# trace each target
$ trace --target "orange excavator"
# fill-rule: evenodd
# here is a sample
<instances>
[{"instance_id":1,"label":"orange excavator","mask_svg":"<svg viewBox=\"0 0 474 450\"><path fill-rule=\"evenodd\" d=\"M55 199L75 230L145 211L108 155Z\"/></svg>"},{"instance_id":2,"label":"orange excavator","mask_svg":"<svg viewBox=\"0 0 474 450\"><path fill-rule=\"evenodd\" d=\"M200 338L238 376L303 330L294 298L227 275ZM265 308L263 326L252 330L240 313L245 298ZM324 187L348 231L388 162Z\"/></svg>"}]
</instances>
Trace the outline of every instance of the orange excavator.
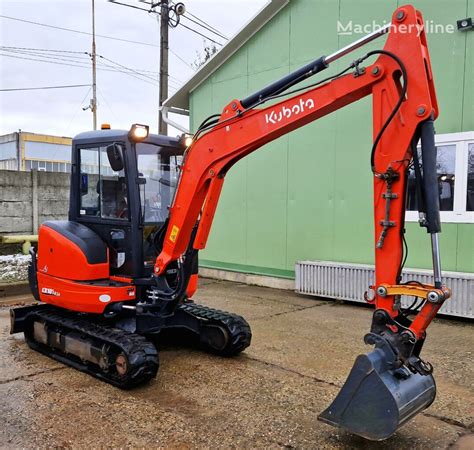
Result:
<instances>
[{"instance_id":1,"label":"orange excavator","mask_svg":"<svg viewBox=\"0 0 474 450\"><path fill-rule=\"evenodd\" d=\"M451 291L442 285L438 237L440 222L434 122L439 113L422 15L410 5L397 8L390 23L329 56L321 57L242 100L234 99L220 113L205 120L193 136L174 138L150 134L147 126L136 124L128 131L107 129L79 134L73 141L69 220L46 222L40 227L38 249L32 251L29 280L37 305L11 309L12 333L23 332L30 348L121 388L132 388L157 376L158 354L153 341L168 332L195 337L203 349L225 356L237 355L251 344L251 330L242 317L193 303L192 297L197 288L198 252L205 247L226 174L237 161L271 141L371 94L373 101L373 143L370 159L374 187L375 283L366 293L366 300L375 306L370 330L364 341L375 349L358 357L341 391L318 419L375 441L390 437L399 427L433 402L436 392L432 366L420 357L428 326ZM400 282L406 255L404 225L408 173L413 168L420 222L431 237L434 285L428 285L413 281ZM384 48L362 53L341 71L311 84L299 84L331 66L334 62L380 37L387 37ZM402 307L401 296L415 297L412 307Z\"/></svg>"}]
</instances>

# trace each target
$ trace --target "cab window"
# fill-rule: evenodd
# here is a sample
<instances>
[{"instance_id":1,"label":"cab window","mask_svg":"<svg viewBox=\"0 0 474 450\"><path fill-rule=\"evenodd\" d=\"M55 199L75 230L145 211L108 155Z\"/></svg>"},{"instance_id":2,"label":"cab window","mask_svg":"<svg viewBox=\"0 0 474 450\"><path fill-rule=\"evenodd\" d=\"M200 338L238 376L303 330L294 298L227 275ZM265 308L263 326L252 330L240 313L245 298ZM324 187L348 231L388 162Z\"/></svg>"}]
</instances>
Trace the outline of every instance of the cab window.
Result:
<instances>
[{"instance_id":1,"label":"cab window","mask_svg":"<svg viewBox=\"0 0 474 450\"><path fill-rule=\"evenodd\" d=\"M108 159L106 146L90 148L83 148L79 150L80 160L80 216L99 217L104 218L128 220L129 213L126 182L124 169L118 171L114 171L111 166Z\"/></svg>"},{"instance_id":2,"label":"cab window","mask_svg":"<svg viewBox=\"0 0 474 450\"><path fill-rule=\"evenodd\" d=\"M141 204L142 212L145 223L160 223L165 221L169 213L169 208L171 205L177 185L179 176L179 165L183 157L177 153L182 150L169 147L162 147L147 143L140 143L136 145L137 155L137 160L138 170L143 181L140 192Z\"/></svg>"}]
</instances>

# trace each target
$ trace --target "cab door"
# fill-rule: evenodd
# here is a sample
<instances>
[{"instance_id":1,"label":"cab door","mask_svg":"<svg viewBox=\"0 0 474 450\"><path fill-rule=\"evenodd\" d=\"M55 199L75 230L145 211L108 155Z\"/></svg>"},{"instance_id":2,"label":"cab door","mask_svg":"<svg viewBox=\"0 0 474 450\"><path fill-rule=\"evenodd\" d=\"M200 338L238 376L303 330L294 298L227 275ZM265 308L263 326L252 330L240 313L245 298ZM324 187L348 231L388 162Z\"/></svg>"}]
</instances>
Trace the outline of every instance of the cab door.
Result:
<instances>
[{"instance_id":1,"label":"cab door","mask_svg":"<svg viewBox=\"0 0 474 450\"><path fill-rule=\"evenodd\" d=\"M136 251L132 244L133 228L131 219L132 215L130 204L132 205L128 179L128 165L126 159L125 144L108 143L83 146L78 146L75 152L77 156L76 175L72 180L79 195L75 198L76 210L76 221L90 228L107 244L109 251L110 275L120 275L137 276L134 262ZM113 170L108 157L107 148L111 145L120 145L124 158L123 167L119 170Z\"/></svg>"}]
</instances>

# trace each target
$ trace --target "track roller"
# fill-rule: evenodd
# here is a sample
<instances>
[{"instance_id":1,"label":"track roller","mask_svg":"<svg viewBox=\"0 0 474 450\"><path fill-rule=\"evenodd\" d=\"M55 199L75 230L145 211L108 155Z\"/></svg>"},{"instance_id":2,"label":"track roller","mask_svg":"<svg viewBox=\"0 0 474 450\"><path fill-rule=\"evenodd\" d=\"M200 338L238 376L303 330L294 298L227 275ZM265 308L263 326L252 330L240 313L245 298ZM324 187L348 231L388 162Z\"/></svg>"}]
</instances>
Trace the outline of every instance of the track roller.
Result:
<instances>
[{"instance_id":1,"label":"track roller","mask_svg":"<svg viewBox=\"0 0 474 450\"><path fill-rule=\"evenodd\" d=\"M154 345L142 336L92 322L73 313L49 308L47 310L35 311L28 314L25 319L24 328L25 339L31 348L67 365L107 382L122 389L129 389L147 382L156 376L159 366L158 353Z\"/></svg>"}]
</instances>

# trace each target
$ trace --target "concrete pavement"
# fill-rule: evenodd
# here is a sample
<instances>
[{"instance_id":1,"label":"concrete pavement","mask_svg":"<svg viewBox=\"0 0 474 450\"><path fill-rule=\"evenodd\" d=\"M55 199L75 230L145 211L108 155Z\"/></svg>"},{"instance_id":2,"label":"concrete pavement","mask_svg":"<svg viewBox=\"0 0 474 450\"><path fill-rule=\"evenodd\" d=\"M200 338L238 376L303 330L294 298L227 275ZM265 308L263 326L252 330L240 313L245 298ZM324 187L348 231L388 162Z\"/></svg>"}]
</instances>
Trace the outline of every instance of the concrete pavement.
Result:
<instances>
[{"instance_id":1,"label":"concrete pavement","mask_svg":"<svg viewBox=\"0 0 474 450\"><path fill-rule=\"evenodd\" d=\"M291 292L212 280L201 280L201 287L195 299L201 303L240 314L248 320L253 330L252 346L234 359L223 359L192 349L163 345L160 352L161 364L159 376L151 384L132 391L121 391L31 351L20 335L9 336L8 306L0 309L0 447L96 447L103 446L166 447L303 448L420 449L473 448L473 426L474 394L472 385L474 341L473 324L437 319L430 328L423 356L434 365L438 391L437 399L430 408L400 429L395 436L383 443L369 442L318 422L316 417L332 400L345 380L357 354L368 351L362 340L370 324L371 309L298 296ZM10 304L30 298L10 299Z\"/></svg>"}]
</instances>

